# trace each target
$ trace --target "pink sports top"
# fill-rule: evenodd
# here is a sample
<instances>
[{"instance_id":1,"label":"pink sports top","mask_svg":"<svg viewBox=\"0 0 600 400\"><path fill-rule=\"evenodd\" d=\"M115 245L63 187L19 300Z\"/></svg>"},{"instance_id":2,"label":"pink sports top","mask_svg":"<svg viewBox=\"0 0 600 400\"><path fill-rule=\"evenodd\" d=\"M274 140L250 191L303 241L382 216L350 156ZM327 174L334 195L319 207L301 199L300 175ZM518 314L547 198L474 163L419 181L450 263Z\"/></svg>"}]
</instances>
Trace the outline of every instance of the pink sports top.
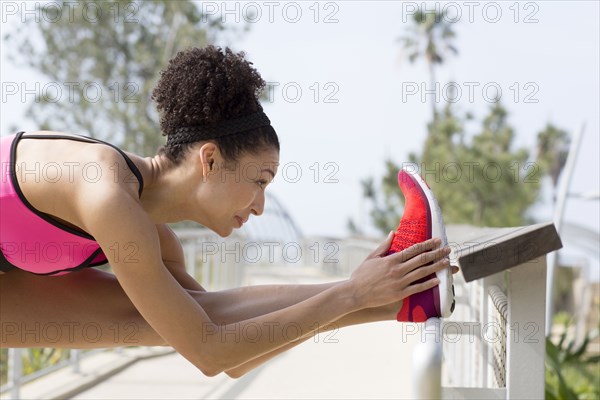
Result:
<instances>
[{"instance_id":1,"label":"pink sports top","mask_svg":"<svg viewBox=\"0 0 600 400\"><path fill-rule=\"evenodd\" d=\"M32 206L23 195L16 178L16 150L20 139L65 139L91 143L101 143L113 147L123 156L128 166L139 181L139 195L141 196L143 188L143 178L135 165L125 153L113 145L100 140L83 136L47 135L33 135L23 136L24 131L16 134L0 138L0 164L2 168L0 175L0 271L7 271L16 268L40 275L61 275L87 267L93 267L107 263L107 259L99 245L92 236L84 232L70 227L54 219L48 214L39 211Z\"/></svg>"}]
</instances>

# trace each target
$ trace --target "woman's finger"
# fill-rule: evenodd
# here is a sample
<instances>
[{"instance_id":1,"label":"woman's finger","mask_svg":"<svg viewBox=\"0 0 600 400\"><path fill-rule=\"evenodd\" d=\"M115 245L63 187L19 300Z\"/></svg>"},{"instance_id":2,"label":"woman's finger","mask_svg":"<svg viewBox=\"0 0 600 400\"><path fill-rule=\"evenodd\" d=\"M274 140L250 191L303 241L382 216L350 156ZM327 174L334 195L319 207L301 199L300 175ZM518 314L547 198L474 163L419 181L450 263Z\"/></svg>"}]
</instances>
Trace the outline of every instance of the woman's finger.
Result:
<instances>
[{"instance_id":1,"label":"woman's finger","mask_svg":"<svg viewBox=\"0 0 600 400\"><path fill-rule=\"evenodd\" d=\"M433 287L437 286L440 282L438 278L433 278L421 283L412 284L406 287L403 291L403 299L417 293L425 291Z\"/></svg>"},{"instance_id":2,"label":"woman's finger","mask_svg":"<svg viewBox=\"0 0 600 400\"><path fill-rule=\"evenodd\" d=\"M431 265L425 266L411 271L405 275L403 279L405 284L409 285L431 274L435 274L436 272L444 269L449 267L449 260L445 258L439 260Z\"/></svg>"},{"instance_id":3,"label":"woman's finger","mask_svg":"<svg viewBox=\"0 0 600 400\"><path fill-rule=\"evenodd\" d=\"M384 242L379 245L368 257L369 258L386 256L389 249L392 243L394 232L395 231L391 231L386 238Z\"/></svg>"},{"instance_id":4,"label":"woman's finger","mask_svg":"<svg viewBox=\"0 0 600 400\"><path fill-rule=\"evenodd\" d=\"M449 255L451 249L448 247L440 248L420 254L414 257L407 261L402 263L398 266L398 270L403 274L407 274L412 271L437 260L444 258Z\"/></svg>"},{"instance_id":5,"label":"woman's finger","mask_svg":"<svg viewBox=\"0 0 600 400\"><path fill-rule=\"evenodd\" d=\"M418 255L436 248L440 246L441 242L440 238L433 238L423 242L418 243L390 256L393 259L390 261L401 263L413 258Z\"/></svg>"}]
</instances>

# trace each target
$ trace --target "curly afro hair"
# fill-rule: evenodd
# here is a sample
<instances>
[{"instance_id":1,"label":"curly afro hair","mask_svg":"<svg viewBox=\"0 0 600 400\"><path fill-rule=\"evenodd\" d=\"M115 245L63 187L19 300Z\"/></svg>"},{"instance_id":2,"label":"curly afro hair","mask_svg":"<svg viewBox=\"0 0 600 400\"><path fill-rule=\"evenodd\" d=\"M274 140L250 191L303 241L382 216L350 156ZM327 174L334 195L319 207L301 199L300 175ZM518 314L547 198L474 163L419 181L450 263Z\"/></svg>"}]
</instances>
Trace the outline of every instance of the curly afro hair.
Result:
<instances>
[{"instance_id":1,"label":"curly afro hair","mask_svg":"<svg viewBox=\"0 0 600 400\"><path fill-rule=\"evenodd\" d=\"M235 53L226 47L224 51L219 47L211 45L203 48L191 48L177 53L165 70L161 71L159 80L152 93L152 98L156 103L160 118L160 125L163 136L171 134L180 127L215 123L247 115L260 110L258 98L266 83L250 62L246 60L244 52ZM247 153L256 154L262 150L273 148L279 151L279 142L276 132L271 126L267 126L209 140L217 144L226 161L236 161L240 155ZM159 149L159 153L164 155L176 165L184 158L187 149L194 143L166 144Z\"/></svg>"}]
</instances>

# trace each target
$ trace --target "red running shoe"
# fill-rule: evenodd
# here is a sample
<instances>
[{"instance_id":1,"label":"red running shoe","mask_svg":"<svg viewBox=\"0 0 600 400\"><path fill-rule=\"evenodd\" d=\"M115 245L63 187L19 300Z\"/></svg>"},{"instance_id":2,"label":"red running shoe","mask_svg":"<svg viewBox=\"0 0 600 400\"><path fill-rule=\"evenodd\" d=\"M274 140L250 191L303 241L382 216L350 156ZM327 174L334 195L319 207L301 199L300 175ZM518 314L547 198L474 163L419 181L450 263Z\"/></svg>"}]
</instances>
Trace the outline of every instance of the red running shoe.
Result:
<instances>
[{"instance_id":1,"label":"red running shoe","mask_svg":"<svg viewBox=\"0 0 600 400\"><path fill-rule=\"evenodd\" d=\"M441 238L442 247L447 245L447 239L443 219L437 202L429 186L417 172L404 167L398 174L398 182L405 199L405 206L403 215L392 242L388 254L399 252L413 245L435 237ZM440 281L439 285L425 291L414 294L404 299L403 304L397 315L398 322L423 322L432 317L449 317L454 309L454 293L452 271L450 266L445 270L435 273ZM415 282L419 283L434 278L435 274L431 274Z\"/></svg>"}]
</instances>

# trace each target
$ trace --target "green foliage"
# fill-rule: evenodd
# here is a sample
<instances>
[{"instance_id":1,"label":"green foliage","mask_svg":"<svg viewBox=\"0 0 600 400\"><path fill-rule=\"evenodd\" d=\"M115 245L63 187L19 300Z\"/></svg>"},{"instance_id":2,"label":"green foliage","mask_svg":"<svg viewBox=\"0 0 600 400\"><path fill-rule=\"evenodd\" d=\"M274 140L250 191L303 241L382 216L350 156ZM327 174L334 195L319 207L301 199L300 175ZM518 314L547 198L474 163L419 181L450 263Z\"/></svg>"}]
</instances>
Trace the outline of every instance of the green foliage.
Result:
<instances>
[{"instance_id":1,"label":"green foliage","mask_svg":"<svg viewBox=\"0 0 600 400\"><path fill-rule=\"evenodd\" d=\"M417 164L422 175L433 191L444 214L445 223L462 223L483 226L518 226L527 223L527 210L536 201L540 187L540 171L536 164L529 161L529 152L524 148L513 149L514 129L508 124L506 111L500 103L495 103L482 122L480 131L467 140L464 130L465 122L470 119L470 115L458 116L448 104L438 119L429 124L429 131L421 155L411 154L410 161ZM400 167L391 160L386 160L386 173L382 179L380 189L376 188L373 179L363 180L364 194L373 204L371 215L375 226L385 233L394 228L399 218L403 197L397 183L397 173Z\"/></svg>"},{"instance_id":2,"label":"green foliage","mask_svg":"<svg viewBox=\"0 0 600 400\"><path fill-rule=\"evenodd\" d=\"M60 98L52 91L42 90L35 102L30 105L27 116L35 121L40 128L85 134L107 140L137 154L152 155L164 141L160 133L156 111L150 103L151 92L159 76L159 71L177 51L190 46L203 46L213 41L217 33L224 29L219 18L203 16L193 2L188 0L172 1L161 0L138 2L127 0L104 2L85 0L77 3L75 12L69 17L64 16L54 21L50 18L30 19L19 25L15 35L5 35L3 45L10 46L9 59L17 63L24 62L63 90ZM92 9L101 9L92 15L80 12L94 2ZM53 3L38 5L40 7L56 7Z\"/></svg>"},{"instance_id":3,"label":"green foliage","mask_svg":"<svg viewBox=\"0 0 600 400\"><path fill-rule=\"evenodd\" d=\"M7 348L4 348L0 349L0 386L1 386L7 383L8 365L8 350Z\"/></svg>"},{"instance_id":4,"label":"green foliage","mask_svg":"<svg viewBox=\"0 0 600 400\"><path fill-rule=\"evenodd\" d=\"M548 123L544 130L538 133L538 164L544 173L548 175L552 180L554 188L557 187L559 175L565 165L569 149L570 141L568 133L564 130L558 128L552 124Z\"/></svg>"},{"instance_id":5,"label":"green foliage","mask_svg":"<svg viewBox=\"0 0 600 400\"><path fill-rule=\"evenodd\" d=\"M550 338L546 338L546 381L545 396L547 400L588 399L600 399L600 355L589 355L587 348L590 342L598 337L599 328L588 333L581 344L577 345L574 340L566 341L568 324L565 324L565 329L556 345Z\"/></svg>"},{"instance_id":6,"label":"green foliage","mask_svg":"<svg viewBox=\"0 0 600 400\"><path fill-rule=\"evenodd\" d=\"M398 166L388 159L385 163L386 173L382 179L381 189L376 185L373 178L368 178L361 182L363 189L363 195L374 205L370 213L373 225L385 234L397 226L399 218L398 210L401 210L403 204L402 197L397 184L397 178Z\"/></svg>"},{"instance_id":7,"label":"green foliage","mask_svg":"<svg viewBox=\"0 0 600 400\"><path fill-rule=\"evenodd\" d=\"M533 159L526 148L513 149L515 133L513 127L508 124L508 111L498 102L494 103L482 121L479 131L466 136L464 127L472 114L458 115L449 102L439 114L433 101L433 117L427 128L427 136L421 154L409 154L409 161L417 165L421 174L434 192L447 223L497 227L502 226L518 226L532 222L528 216L528 210L538 199L542 178L548 174L555 184L566 160L568 133L549 124L538 135L537 155ZM432 90L436 84L434 66L441 65L449 54L458 54L457 49L452 44L455 34L443 13L420 10L414 14L412 23L400 40L410 62L422 58L428 63ZM397 183L397 173L401 166L397 164L397 160L385 160L386 172L378 185L373 177L362 180L363 194L371 204L372 224L383 233L395 228L402 213L403 197ZM349 226L357 228L351 220Z\"/></svg>"},{"instance_id":8,"label":"green foliage","mask_svg":"<svg viewBox=\"0 0 600 400\"><path fill-rule=\"evenodd\" d=\"M24 349L23 358L23 375L27 375L49 366L54 365L65 359L69 358L70 350L68 349L46 348L30 348Z\"/></svg>"},{"instance_id":9,"label":"green foliage","mask_svg":"<svg viewBox=\"0 0 600 400\"><path fill-rule=\"evenodd\" d=\"M418 58L424 58L428 64L442 64L447 55L459 53L457 49L452 42L456 35L452 28L452 24L448 22L445 9L439 12L435 11L424 11L418 10L413 16L413 23L409 26L407 34L398 38L407 54L407 58L411 63L415 62Z\"/></svg>"},{"instance_id":10,"label":"green foliage","mask_svg":"<svg viewBox=\"0 0 600 400\"><path fill-rule=\"evenodd\" d=\"M552 295L553 299L553 306L555 318L560 318L560 312L565 314L562 321L554 322L555 324L557 323L562 324L569 321L572 316L573 311L575 307L575 299L582 294L574 291L574 285L576 280L582 272L578 272L578 268L571 266L560 265L556 268Z\"/></svg>"},{"instance_id":11,"label":"green foliage","mask_svg":"<svg viewBox=\"0 0 600 400\"><path fill-rule=\"evenodd\" d=\"M23 376L28 375L44 368L55 365L64 360L69 358L70 353L70 349L44 348L29 348L22 351L22 364L23 368L22 372ZM0 386L8 383L8 349L0 349Z\"/></svg>"}]
</instances>

